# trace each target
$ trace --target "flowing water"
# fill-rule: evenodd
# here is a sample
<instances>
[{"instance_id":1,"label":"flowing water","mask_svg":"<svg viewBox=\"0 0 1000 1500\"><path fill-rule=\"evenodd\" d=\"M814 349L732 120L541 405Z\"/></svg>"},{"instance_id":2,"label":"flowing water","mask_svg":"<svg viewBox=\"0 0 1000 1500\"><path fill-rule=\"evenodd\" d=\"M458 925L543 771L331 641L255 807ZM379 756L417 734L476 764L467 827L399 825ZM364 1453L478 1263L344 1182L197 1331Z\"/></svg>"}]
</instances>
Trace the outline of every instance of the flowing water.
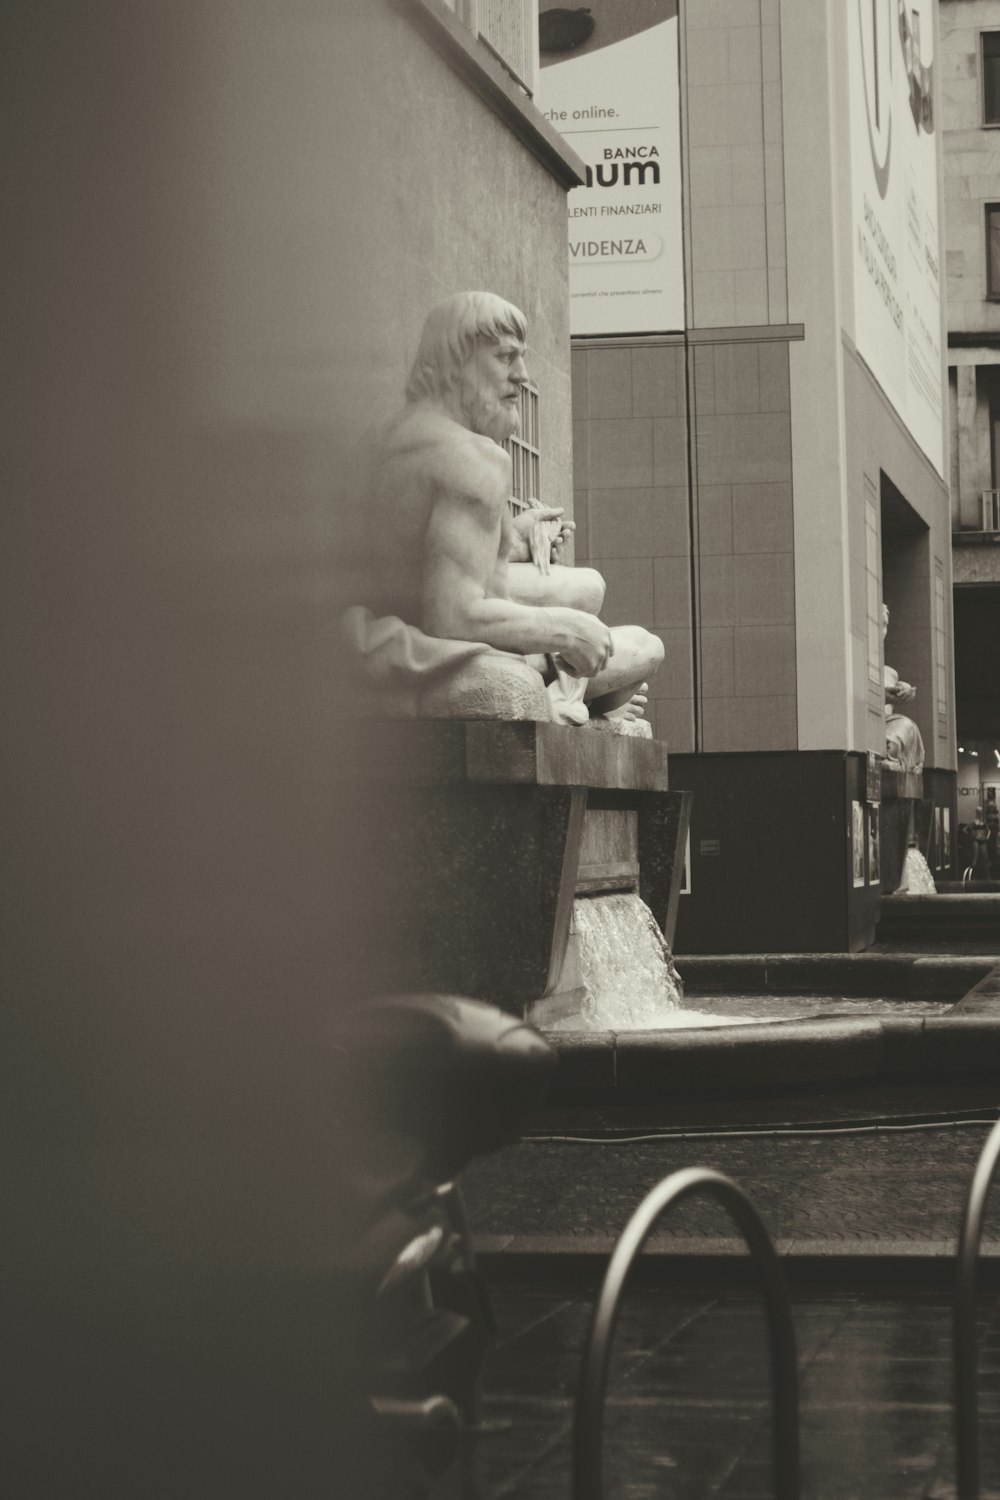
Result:
<instances>
[{"instance_id":1,"label":"flowing water","mask_svg":"<svg viewBox=\"0 0 1000 1500\"><path fill-rule=\"evenodd\" d=\"M634 893L618 893L575 900L573 919L579 946L580 967L587 989L582 1018L586 1029L650 1029L664 1025L666 1018L679 1010L683 991L667 943L648 906Z\"/></svg>"},{"instance_id":2,"label":"flowing water","mask_svg":"<svg viewBox=\"0 0 1000 1500\"><path fill-rule=\"evenodd\" d=\"M649 907L633 892L576 898L573 911L573 927L586 994L578 1013L551 1024L547 1029L559 1031L659 1030L668 1028L744 1024L755 1018L707 1014L682 1008L683 986L664 937Z\"/></svg>"},{"instance_id":3,"label":"flowing water","mask_svg":"<svg viewBox=\"0 0 1000 1500\"><path fill-rule=\"evenodd\" d=\"M637 1031L732 1026L832 1016L880 1014L934 1014L949 1011L955 1000L904 1002L891 998L804 994L698 995L695 1003L705 1009L685 1009L683 984L666 941L649 907L636 894L615 893L577 898L574 904L572 929L585 995L578 1012L546 1025L551 1031Z\"/></svg>"},{"instance_id":4,"label":"flowing water","mask_svg":"<svg viewBox=\"0 0 1000 1500\"><path fill-rule=\"evenodd\" d=\"M927 861L917 847L909 846L905 855L900 885L895 894L908 895L936 894L936 886Z\"/></svg>"}]
</instances>

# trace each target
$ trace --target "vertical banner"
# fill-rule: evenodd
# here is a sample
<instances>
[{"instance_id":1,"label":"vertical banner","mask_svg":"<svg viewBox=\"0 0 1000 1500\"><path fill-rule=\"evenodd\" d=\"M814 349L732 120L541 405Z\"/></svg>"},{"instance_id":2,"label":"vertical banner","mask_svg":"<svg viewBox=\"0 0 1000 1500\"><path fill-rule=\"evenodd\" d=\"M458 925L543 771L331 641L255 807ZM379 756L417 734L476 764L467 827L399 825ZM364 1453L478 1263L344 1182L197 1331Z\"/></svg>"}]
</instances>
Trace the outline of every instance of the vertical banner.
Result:
<instances>
[{"instance_id":1,"label":"vertical banner","mask_svg":"<svg viewBox=\"0 0 1000 1500\"><path fill-rule=\"evenodd\" d=\"M587 165L587 184L569 192L570 323L573 335L676 331L685 327L681 203L677 0L643 0L642 4L622 4L620 0L592 0L588 10L542 9L539 19L541 67L534 101Z\"/></svg>"},{"instance_id":2,"label":"vertical banner","mask_svg":"<svg viewBox=\"0 0 1000 1500\"><path fill-rule=\"evenodd\" d=\"M913 437L940 475L944 476L937 151L939 135L933 107L934 45L937 0L847 0L848 19L852 211L856 346Z\"/></svg>"}]
</instances>

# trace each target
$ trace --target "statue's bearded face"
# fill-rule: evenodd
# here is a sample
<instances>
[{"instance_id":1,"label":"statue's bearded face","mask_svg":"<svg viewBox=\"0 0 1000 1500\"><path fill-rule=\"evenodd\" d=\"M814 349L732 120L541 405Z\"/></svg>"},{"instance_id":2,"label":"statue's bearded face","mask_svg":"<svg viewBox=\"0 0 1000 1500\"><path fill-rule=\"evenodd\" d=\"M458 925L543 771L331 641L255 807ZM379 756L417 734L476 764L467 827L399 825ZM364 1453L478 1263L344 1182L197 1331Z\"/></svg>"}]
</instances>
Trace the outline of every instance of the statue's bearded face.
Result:
<instances>
[{"instance_id":1,"label":"statue's bearded face","mask_svg":"<svg viewBox=\"0 0 1000 1500\"><path fill-rule=\"evenodd\" d=\"M459 395L463 417L471 430L501 443L516 433L519 427L518 400L521 387L528 379L524 359L524 344L513 335L503 335L499 341L481 339L463 367Z\"/></svg>"}]
</instances>

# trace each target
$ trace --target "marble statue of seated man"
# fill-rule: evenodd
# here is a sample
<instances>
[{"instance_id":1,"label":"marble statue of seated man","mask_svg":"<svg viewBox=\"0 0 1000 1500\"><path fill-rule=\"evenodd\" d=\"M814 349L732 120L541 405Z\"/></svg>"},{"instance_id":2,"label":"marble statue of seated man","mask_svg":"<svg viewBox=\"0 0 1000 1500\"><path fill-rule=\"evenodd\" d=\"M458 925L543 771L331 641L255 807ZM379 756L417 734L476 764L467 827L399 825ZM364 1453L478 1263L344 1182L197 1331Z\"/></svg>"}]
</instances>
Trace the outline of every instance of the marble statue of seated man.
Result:
<instances>
[{"instance_id":1,"label":"marble statue of seated man","mask_svg":"<svg viewBox=\"0 0 1000 1500\"><path fill-rule=\"evenodd\" d=\"M609 627L597 617L604 586L591 571L516 562L533 522L516 526L510 510L511 460L501 444L518 430L518 398L527 376L524 358L527 323L517 308L490 293L460 293L432 311L425 324L401 412L384 431L375 468L369 511L373 577L364 604L348 611L344 621L350 656L381 711L394 716L540 719L583 724L590 716L639 713L645 683L664 656L661 640L639 627Z\"/></svg>"},{"instance_id":2,"label":"marble statue of seated man","mask_svg":"<svg viewBox=\"0 0 1000 1500\"><path fill-rule=\"evenodd\" d=\"M916 695L916 688L900 679L898 671L885 664L884 675L886 726L886 762L891 768L911 772L922 772L925 754L921 733L914 721L898 711L897 705L912 701ZM888 606L882 604L883 640L887 632L890 616Z\"/></svg>"}]
</instances>

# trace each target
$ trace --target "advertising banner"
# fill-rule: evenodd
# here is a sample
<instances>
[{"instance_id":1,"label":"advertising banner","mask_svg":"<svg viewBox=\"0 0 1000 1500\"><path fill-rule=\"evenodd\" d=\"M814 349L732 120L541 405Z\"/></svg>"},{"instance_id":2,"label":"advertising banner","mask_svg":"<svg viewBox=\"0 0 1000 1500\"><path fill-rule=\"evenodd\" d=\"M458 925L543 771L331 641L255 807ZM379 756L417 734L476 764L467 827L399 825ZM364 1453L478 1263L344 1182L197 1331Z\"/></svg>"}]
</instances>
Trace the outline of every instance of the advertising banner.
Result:
<instances>
[{"instance_id":1,"label":"advertising banner","mask_svg":"<svg viewBox=\"0 0 1000 1500\"><path fill-rule=\"evenodd\" d=\"M911 434L940 475L944 475L941 354L937 152L938 130L933 104L935 0L848 0L852 219L856 346Z\"/></svg>"},{"instance_id":2,"label":"advertising banner","mask_svg":"<svg viewBox=\"0 0 1000 1500\"><path fill-rule=\"evenodd\" d=\"M540 73L534 101L587 165L587 184L569 193L570 321L573 335L677 331L685 326L681 207L677 0L643 0L642 4L622 5L619 0L592 0L588 10L551 9L540 12Z\"/></svg>"}]
</instances>

